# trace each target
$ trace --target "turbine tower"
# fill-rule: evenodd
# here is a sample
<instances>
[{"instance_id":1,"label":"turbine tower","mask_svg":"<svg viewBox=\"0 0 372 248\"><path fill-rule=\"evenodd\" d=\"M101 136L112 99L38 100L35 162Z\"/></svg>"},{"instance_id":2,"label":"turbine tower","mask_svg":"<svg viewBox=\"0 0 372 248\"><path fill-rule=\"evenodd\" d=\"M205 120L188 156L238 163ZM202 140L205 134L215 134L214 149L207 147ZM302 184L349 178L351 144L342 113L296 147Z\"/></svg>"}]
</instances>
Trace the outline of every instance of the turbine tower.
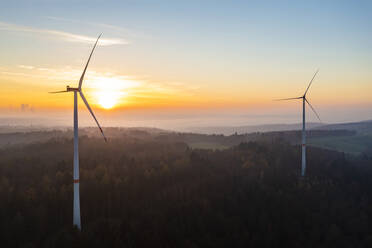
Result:
<instances>
[{"instance_id":1,"label":"turbine tower","mask_svg":"<svg viewBox=\"0 0 372 248\"><path fill-rule=\"evenodd\" d=\"M79 94L95 121L102 134L105 141L107 142L107 140L100 125L88 103L83 93L82 88L83 79L92 55L98 42L98 41L102 34L97 38L97 39L91 52L83 72L80 78L78 88L75 88L67 86L66 90L62 91L50 92L48 93L59 93L74 92L74 144L73 177L74 188L73 211L73 225L77 227L80 231L81 229L80 205L79 186L79 162L78 139L78 94Z\"/></svg>"},{"instance_id":2,"label":"turbine tower","mask_svg":"<svg viewBox=\"0 0 372 248\"><path fill-rule=\"evenodd\" d=\"M303 108L302 117L302 161L301 172L301 176L304 177L306 173L306 126L305 109L306 103L308 104L319 120L321 123L321 120L319 116L313 107L307 99L306 96L309 89L313 81L319 70L317 70L314 75L309 84L303 96L291 98L281 99L275 100L278 101L284 101L289 100L302 99L302 110Z\"/></svg>"}]
</instances>

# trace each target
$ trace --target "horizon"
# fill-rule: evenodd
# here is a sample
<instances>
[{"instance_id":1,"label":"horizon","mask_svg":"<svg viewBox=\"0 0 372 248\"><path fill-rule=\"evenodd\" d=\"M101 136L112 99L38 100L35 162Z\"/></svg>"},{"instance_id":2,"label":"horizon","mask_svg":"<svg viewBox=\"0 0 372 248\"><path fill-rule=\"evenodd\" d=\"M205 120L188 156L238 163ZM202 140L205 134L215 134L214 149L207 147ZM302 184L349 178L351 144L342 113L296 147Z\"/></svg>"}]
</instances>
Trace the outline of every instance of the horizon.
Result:
<instances>
[{"instance_id":1,"label":"horizon","mask_svg":"<svg viewBox=\"0 0 372 248\"><path fill-rule=\"evenodd\" d=\"M136 117L117 119L119 118L105 118L106 121L100 125L104 128L151 128L160 129L168 131L181 132L191 132L209 134L207 133L225 134L233 131L209 131L205 128L225 128L229 129L240 128L253 128L252 131L248 131L244 132L238 131L239 134L245 133L256 132L255 129L268 128L267 130L259 132L266 132L288 130L300 130L302 125L301 121L296 121L297 116L291 116L292 122L288 122L289 116L282 117L281 121L265 122L268 118L273 120L275 116L255 116L255 120L260 120L257 122L249 122L250 117L234 116L229 115L215 116L212 115L208 117L198 119L191 116L178 116L177 118L161 117L161 115L154 119L143 119L147 116L142 114L141 118ZM62 128L73 129L72 122L72 118L65 118L65 116L52 117L46 118L45 116L40 118L30 117L0 117L0 127L19 128L40 128L57 129ZM319 125L320 126L368 122L372 121L372 118L355 121L346 121L322 122L310 121L306 123L307 128L311 129ZM88 113L84 113L80 115L80 128L97 128ZM229 126L224 118L232 119ZM289 129L284 128L288 126ZM275 117L279 120L278 116Z\"/></svg>"}]
</instances>

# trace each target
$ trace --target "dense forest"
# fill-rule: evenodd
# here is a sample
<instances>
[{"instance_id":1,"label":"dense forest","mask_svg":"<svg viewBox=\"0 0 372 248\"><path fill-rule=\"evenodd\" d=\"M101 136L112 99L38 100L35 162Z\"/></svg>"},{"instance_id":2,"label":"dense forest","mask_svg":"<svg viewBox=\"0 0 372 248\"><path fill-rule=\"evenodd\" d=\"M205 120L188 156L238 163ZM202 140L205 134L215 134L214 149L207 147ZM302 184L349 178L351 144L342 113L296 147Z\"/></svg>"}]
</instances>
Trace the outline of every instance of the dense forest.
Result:
<instances>
[{"instance_id":1,"label":"dense forest","mask_svg":"<svg viewBox=\"0 0 372 248\"><path fill-rule=\"evenodd\" d=\"M82 135L80 139L80 164L82 231L78 231L72 227L72 158L73 146L71 138L58 136L38 143L1 147L0 154L0 232L1 247L201 247L372 247L372 158L366 154L358 156L349 156L338 152L308 147L308 174L306 178L300 179L300 147L281 137L277 137L258 141L243 141L239 144L223 150L193 149L176 133L159 133L155 135L143 131L135 131L135 135L112 135L107 144L100 138Z\"/></svg>"}]
</instances>

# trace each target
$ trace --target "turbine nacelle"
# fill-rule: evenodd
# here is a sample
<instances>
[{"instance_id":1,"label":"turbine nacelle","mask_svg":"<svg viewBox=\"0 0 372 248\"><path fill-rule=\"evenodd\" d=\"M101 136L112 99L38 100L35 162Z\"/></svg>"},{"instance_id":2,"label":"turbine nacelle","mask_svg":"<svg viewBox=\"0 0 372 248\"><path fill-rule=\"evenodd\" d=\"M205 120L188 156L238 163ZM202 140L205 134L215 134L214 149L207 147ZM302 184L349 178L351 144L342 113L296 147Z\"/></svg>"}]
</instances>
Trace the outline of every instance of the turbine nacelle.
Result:
<instances>
[{"instance_id":1,"label":"turbine nacelle","mask_svg":"<svg viewBox=\"0 0 372 248\"><path fill-rule=\"evenodd\" d=\"M79 88L69 87L71 86L66 86L66 90L67 92L71 91L75 91L79 92L81 90Z\"/></svg>"}]
</instances>

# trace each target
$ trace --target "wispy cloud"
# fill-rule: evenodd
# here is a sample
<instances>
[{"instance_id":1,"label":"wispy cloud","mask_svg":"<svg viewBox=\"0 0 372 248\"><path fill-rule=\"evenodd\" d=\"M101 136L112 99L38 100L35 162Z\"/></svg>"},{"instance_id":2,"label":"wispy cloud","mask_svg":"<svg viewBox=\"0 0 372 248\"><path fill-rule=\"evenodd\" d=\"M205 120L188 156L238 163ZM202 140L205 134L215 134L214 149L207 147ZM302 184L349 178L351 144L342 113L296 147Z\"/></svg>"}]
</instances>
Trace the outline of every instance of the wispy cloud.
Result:
<instances>
[{"instance_id":1,"label":"wispy cloud","mask_svg":"<svg viewBox=\"0 0 372 248\"><path fill-rule=\"evenodd\" d=\"M19 68L26 69L31 69L29 70L36 68L34 66L22 65L18 65Z\"/></svg>"},{"instance_id":2,"label":"wispy cloud","mask_svg":"<svg viewBox=\"0 0 372 248\"><path fill-rule=\"evenodd\" d=\"M102 28L106 30L108 29L118 34L122 34L126 36L148 38L149 36L147 33L145 36L145 34L136 30L135 32L134 30L124 27L110 24L104 23L85 21L74 19L65 18L53 16L45 16L45 18L46 18L53 21L63 22L67 22L71 23L82 24L97 27L97 26Z\"/></svg>"},{"instance_id":3,"label":"wispy cloud","mask_svg":"<svg viewBox=\"0 0 372 248\"><path fill-rule=\"evenodd\" d=\"M0 22L0 30L12 31L17 32L30 33L41 34L47 36L57 37L67 41L73 42L88 43L95 43L96 37L75 34L67 32L55 30L45 29L41 29L33 27L27 26L22 26L14 24L4 22ZM101 38L100 41L100 45L108 46L111 45L122 45L129 44L129 42L123 39L115 38Z\"/></svg>"}]
</instances>

